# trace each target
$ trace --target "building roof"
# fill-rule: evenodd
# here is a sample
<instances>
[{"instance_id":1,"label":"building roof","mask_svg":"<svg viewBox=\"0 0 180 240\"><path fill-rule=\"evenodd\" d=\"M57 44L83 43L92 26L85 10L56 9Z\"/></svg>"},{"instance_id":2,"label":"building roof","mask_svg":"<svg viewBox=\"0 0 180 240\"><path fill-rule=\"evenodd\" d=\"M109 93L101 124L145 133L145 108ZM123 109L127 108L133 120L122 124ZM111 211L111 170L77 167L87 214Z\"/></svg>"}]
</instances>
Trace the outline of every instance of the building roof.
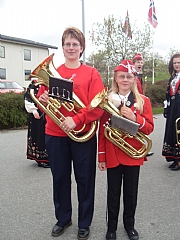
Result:
<instances>
[{"instance_id":1,"label":"building roof","mask_svg":"<svg viewBox=\"0 0 180 240\"><path fill-rule=\"evenodd\" d=\"M58 49L58 47L42 43L40 43L35 41L19 38L13 37L2 35L0 33L0 41L9 42L13 42L19 44L29 45L38 47L45 48Z\"/></svg>"}]
</instances>

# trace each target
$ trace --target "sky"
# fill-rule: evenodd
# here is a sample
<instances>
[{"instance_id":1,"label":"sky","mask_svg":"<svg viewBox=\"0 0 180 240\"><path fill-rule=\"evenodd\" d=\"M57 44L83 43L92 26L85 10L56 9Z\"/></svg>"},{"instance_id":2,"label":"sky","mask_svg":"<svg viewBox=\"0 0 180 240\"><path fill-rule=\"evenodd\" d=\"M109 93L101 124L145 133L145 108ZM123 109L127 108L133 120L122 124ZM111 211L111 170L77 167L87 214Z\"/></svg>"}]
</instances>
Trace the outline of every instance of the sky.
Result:
<instances>
[{"instance_id":1,"label":"sky","mask_svg":"<svg viewBox=\"0 0 180 240\"><path fill-rule=\"evenodd\" d=\"M55 52L54 60L55 66L64 62L61 46L61 37L64 30L70 26L75 26L82 30L82 0L50 0L0 0L0 34L9 36L31 40L59 47ZM148 0L140 0L136 1L132 0L125 1L119 0L84 0L84 20L86 43L86 47L85 56L86 58L90 55L94 48L90 39L93 24L99 23L103 23L104 18L108 19L108 16L113 16L118 19L118 16L125 20L127 9L129 14L130 24L140 29L142 28L144 23L149 23L147 19L150 1ZM154 51L159 53L160 55L165 56L169 53L170 48L180 49L179 30L179 18L180 0L172 0L172 2L167 0L154 0L158 24L156 29L151 27L152 31L154 31L154 36L153 40L154 44Z\"/></svg>"}]
</instances>

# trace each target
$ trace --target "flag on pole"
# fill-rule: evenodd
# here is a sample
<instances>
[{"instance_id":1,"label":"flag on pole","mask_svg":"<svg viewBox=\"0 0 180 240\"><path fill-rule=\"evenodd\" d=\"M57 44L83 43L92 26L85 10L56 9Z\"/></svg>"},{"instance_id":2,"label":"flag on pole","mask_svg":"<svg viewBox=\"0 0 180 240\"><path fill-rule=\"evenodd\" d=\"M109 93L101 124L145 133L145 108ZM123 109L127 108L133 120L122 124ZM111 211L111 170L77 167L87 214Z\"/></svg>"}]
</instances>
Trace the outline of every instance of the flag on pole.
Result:
<instances>
[{"instance_id":1,"label":"flag on pole","mask_svg":"<svg viewBox=\"0 0 180 240\"><path fill-rule=\"evenodd\" d=\"M95 41L94 37L94 33L93 24L92 26L92 46L94 43L94 39Z\"/></svg>"},{"instance_id":2,"label":"flag on pole","mask_svg":"<svg viewBox=\"0 0 180 240\"><path fill-rule=\"evenodd\" d=\"M122 31L123 32L130 38L132 39L132 34L129 18L128 12L127 10L127 15L126 16L124 25Z\"/></svg>"},{"instance_id":3,"label":"flag on pole","mask_svg":"<svg viewBox=\"0 0 180 240\"><path fill-rule=\"evenodd\" d=\"M158 20L157 19L155 10L154 1L152 0L150 0L150 3L148 15L148 20L153 27L156 28L158 24Z\"/></svg>"},{"instance_id":4,"label":"flag on pole","mask_svg":"<svg viewBox=\"0 0 180 240\"><path fill-rule=\"evenodd\" d=\"M109 17L108 22L108 37L112 36L111 35L111 22Z\"/></svg>"}]
</instances>

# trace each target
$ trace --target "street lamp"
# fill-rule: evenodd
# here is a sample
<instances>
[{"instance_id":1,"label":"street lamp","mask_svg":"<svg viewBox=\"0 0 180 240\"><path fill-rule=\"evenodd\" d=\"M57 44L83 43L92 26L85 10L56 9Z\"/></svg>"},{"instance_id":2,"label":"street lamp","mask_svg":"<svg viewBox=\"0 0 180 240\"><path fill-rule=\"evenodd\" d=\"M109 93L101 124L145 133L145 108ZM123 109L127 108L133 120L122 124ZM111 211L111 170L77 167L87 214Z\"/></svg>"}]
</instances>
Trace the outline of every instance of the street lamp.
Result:
<instances>
[{"instance_id":1,"label":"street lamp","mask_svg":"<svg viewBox=\"0 0 180 240\"><path fill-rule=\"evenodd\" d=\"M80 0L82 1L82 30L85 37L85 24L84 11L84 0ZM85 50L83 53L83 62L85 65Z\"/></svg>"}]
</instances>

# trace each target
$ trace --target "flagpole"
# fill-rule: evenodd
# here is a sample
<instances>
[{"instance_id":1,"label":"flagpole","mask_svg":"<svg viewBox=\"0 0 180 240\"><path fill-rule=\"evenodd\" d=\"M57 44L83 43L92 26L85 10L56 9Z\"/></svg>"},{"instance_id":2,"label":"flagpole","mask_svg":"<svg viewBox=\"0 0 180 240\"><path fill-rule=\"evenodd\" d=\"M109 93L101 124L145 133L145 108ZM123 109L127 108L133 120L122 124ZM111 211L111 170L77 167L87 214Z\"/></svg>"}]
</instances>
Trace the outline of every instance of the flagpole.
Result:
<instances>
[{"instance_id":1,"label":"flagpole","mask_svg":"<svg viewBox=\"0 0 180 240\"><path fill-rule=\"evenodd\" d=\"M158 23L155 10L154 1L152 0L150 0L150 3L148 15L148 20L150 23L152 27L152 28L156 28ZM154 84L154 33L156 33L152 30L151 34L152 36L152 84Z\"/></svg>"},{"instance_id":2,"label":"flagpole","mask_svg":"<svg viewBox=\"0 0 180 240\"><path fill-rule=\"evenodd\" d=\"M152 84L154 84L154 33L152 30Z\"/></svg>"},{"instance_id":3,"label":"flagpole","mask_svg":"<svg viewBox=\"0 0 180 240\"><path fill-rule=\"evenodd\" d=\"M154 84L154 32L152 28L152 52L153 50L152 55L152 84ZM154 26L154 18L152 17L152 26ZM152 9L152 15L153 17L154 11L154 6Z\"/></svg>"}]
</instances>

